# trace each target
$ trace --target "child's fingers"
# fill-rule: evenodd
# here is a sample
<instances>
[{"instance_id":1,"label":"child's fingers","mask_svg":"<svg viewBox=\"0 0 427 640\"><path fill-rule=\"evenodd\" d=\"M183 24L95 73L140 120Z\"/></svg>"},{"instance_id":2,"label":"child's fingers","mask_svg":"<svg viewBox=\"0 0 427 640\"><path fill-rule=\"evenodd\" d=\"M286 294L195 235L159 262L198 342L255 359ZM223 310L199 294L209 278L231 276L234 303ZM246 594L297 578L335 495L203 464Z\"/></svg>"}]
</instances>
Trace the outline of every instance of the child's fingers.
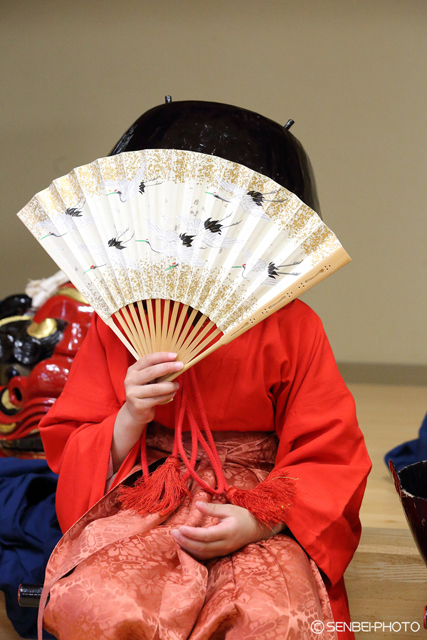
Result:
<instances>
[{"instance_id":1,"label":"child's fingers","mask_svg":"<svg viewBox=\"0 0 427 640\"><path fill-rule=\"evenodd\" d=\"M138 370L142 370L155 365L166 362L171 362L175 361L177 354L174 352L154 352L146 355L137 360L133 366L134 369Z\"/></svg>"},{"instance_id":2,"label":"child's fingers","mask_svg":"<svg viewBox=\"0 0 427 640\"><path fill-rule=\"evenodd\" d=\"M179 545L186 551L198 559L207 559L227 554L229 551L226 541L220 540L208 542L196 540L187 537L180 534L179 530L173 530L171 534Z\"/></svg>"},{"instance_id":3,"label":"child's fingers","mask_svg":"<svg viewBox=\"0 0 427 640\"><path fill-rule=\"evenodd\" d=\"M219 504L217 503L197 501L196 506L199 511L205 515L220 518L225 518L230 516L233 512L233 508L235 508L235 505L225 504Z\"/></svg>"},{"instance_id":4,"label":"child's fingers","mask_svg":"<svg viewBox=\"0 0 427 640\"><path fill-rule=\"evenodd\" d=\"M142 369L135 371L135 381L139 384L143 385L148 383L167 374L176 372L183 368L183 362L172 360L174 361L165 361L148 366Z\"/></svg>"},{"instance_id":5,"label":"child's fingers","mask_svg":"<svg viewBox=\"0 0 427 640\"><path fill-rule=\"evenodd\" d=\"M141 358L128 369L128 377L133 380L136 384L146 384L157 378L170 373L175 373L183 367L183 363L176 360L177 353L171 352L156 352L145 356Z\"/></svg>"},{"instance_id":6,"label":"child's fingers","mask_svg":"<svg viewBox=\"0 0 427 640\"><path fill-rule=\"evenodd\" d=\"M214 542L225 539L227 533L223 524L222 523L209 527L193 527L184 525L175 530L183 537L189 540L204 542Z\"/></svg>"},{"instance_id":7,"label":"child's fingers","mask_svg":"<svg viewBox=\"0 0 427 640\"><path fill-rule=\"evenodd\" d=\"M160 404L165 404L174 398L176 391L173 392L168 394L160 395L150 398L144 398L145 406L147 408L154 407Z\"/></svg>"},{"instance_id":8,"label":"child's fingers","mask_svg":"<svg viewBox=\"0 0 427 640\"><path fill-rule=\"evenodd\" d=\"M179 388L180 384L173 382L163 382L161 383L156 383L144 385L140 387L136 388L134 394L139 399L148 399L152 398L156 400L158 399L158 396L167 395L176 393Z\"/></svg>"}]
</instances>

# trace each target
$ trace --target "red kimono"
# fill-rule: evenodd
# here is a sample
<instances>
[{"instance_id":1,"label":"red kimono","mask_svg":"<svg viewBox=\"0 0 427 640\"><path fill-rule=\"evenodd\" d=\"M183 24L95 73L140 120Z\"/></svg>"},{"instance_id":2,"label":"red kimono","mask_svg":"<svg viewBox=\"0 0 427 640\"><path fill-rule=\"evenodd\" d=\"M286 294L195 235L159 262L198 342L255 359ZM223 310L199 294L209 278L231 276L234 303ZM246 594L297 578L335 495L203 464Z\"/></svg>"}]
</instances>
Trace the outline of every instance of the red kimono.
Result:
<instances>
[{"instance_id":1,"label":"red kimono","mask_svg":"<svg viewBox=\"0 0 427 640\"><path fill-rule=\"evenodd\" d=\"M308 306L296 300L194 366L210 427L213 432L276 432L279 439L275 468L283 468L296 482L296 494L286 518L286 523L296 540L321 570L328 592L335 621L348 622L349 618L343 575L359 542L361 527L358 514L371 464L357 423L354 402L339 373L320 320ZM75 360L65 389L40 426L48 464L59 476L57 499L58 518L64 532L104 495L115 416L125 401L124 379L127 369L135 360L106 325L97 316ZM156 408L156 422L170 429L174 428L174 402ZM129 454L115 477L114 486L127 476L138 459L139 447L138 443Z\"/></svg>"}]
</instances>

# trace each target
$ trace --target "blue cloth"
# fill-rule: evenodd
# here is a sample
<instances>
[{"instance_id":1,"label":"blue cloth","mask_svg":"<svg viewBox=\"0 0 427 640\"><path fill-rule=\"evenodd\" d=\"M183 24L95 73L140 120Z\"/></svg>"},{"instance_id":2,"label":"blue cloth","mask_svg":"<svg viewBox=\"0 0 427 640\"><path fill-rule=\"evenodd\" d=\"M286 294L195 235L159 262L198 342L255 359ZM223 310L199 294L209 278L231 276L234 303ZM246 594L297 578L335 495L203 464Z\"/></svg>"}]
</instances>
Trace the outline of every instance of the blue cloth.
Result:
<instances>
[{"instance_id":1,"label":"blue cloth","mask_svg":"<svg viewBox=\"0 0 427 640\"><path fill-rule=\"evenodd\" d=\"M55 510L55 498L57 475L50 471L44 460L22 460L15 458L0 458L0 590L4 591L7 614L18 634L26 638L36 638L37 609L20 607L17 600L18 588L22 582L43 584L46 564L54 547L61 537L61 533ZM54 638L45 632L43 638Z\"/></svg>"},{"instance_id":2,"label":"blue cloth","mask_svg":"<svg viewBox=\"0 0 427 640\"><path fill-rule=\"evenodd\" d=\"M404 443L395 447L385 455L385 462L388 468L388 461L391 459L398 471L407 466L423 460L427 460L427 413L419 430L419 434L418 438Z\"/></svg>"}]
</instances>

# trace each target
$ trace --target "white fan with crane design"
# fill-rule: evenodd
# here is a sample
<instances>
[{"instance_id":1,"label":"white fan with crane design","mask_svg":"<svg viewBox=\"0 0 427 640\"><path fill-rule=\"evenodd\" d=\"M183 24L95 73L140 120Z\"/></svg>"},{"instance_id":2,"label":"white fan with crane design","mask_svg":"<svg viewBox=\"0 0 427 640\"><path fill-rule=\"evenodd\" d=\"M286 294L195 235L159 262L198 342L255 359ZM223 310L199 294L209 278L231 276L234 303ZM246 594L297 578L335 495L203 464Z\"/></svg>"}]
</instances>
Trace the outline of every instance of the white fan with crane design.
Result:
<instances>
[{"instance_id":1,"label":"white fan with crane design","mask_svg":"<svg viewBox=\"0 0 427 640\"><path fill-rule=\"evenodd\" d=\"M100 159L54 181L48 188L38 194L17 214L71 281L136 358L157 350L176 351L187 368L283 306L350 260L336 237L316 213L290 192L269 178L243 166L215 156L188 151L149 149Z\"/></svg>"}]
</instances>

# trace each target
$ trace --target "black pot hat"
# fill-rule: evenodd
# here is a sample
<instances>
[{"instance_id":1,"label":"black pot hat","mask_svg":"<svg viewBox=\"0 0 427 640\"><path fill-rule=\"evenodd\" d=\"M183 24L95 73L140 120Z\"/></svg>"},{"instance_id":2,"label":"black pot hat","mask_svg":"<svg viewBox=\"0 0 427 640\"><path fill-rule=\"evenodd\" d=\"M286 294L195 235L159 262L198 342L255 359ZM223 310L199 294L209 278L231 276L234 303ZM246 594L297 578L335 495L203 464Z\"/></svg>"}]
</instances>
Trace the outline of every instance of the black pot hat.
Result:
<instances>
[{"instance_id":1,"label":"black pot hat","mask_svg":"<svg viewBox=\"0 0 427 640\"><path fill-rule=\"evenodd\" d=\"M283 126L259 114L242 108L220 103L197 101L184 101L172 102L167 95L166 103L155 107L141 115L125 133L114 147L110 154L147 149L172 149L187 150L214 155L238 163L269 177L295 194L306 204L320 214L320 209L314 175L309 158L300 142L289 130L292 120Z\"/></svg>"}]
</instances>

